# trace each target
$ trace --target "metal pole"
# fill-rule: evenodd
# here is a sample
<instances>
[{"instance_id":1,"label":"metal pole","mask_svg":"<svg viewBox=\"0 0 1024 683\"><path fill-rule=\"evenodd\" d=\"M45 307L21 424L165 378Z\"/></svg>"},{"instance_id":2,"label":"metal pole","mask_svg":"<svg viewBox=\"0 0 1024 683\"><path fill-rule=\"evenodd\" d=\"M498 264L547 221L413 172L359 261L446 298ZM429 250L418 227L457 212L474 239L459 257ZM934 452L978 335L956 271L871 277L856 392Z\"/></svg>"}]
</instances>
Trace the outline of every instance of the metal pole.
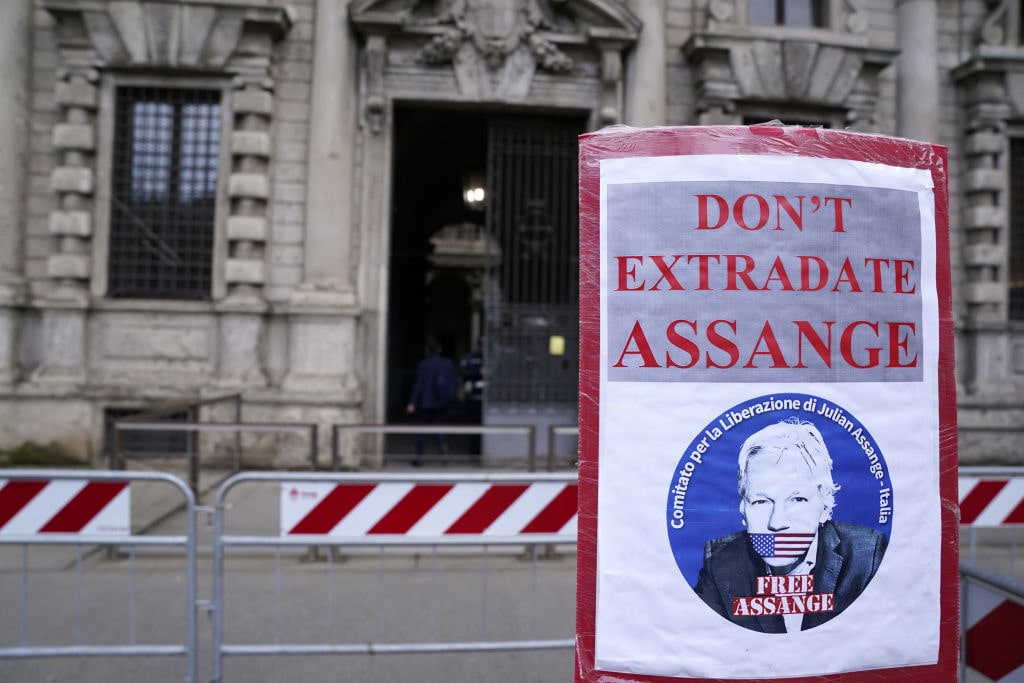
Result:
<instances>
[{"instance_id":1,"label":"metal pole","mask_svg":"<svg viewBox=\"0 0 1024 683\"><path fill-rule=\"evenodd\" d=\"M198 450L195 446L194 440L190 438L190 443L188 463L188 470L189 484L194 496L199 497L199 459ZM191 437L194 433L190 432L187 436Z\"/></svg>"},{"instance_id":2,"label":"metal pole","mask_svg":"<svg viewBox=\"0 0 1024 683\"><path fill-rule=\"evenodd\" d=\"M338 471L340 458L339 447L339 434L338 425L332 425L331 430L331 465L332 471Z\"/></svg>"},{"instance_id":3,"label":"metal pole","mask_svg":"<svg viewBox=\"0 0 1024 683\"><path fill-rule=\"evenodd\" d=\"M311 432L310 437L310 464L311 470L315 471L317 470L318 450L318 425L314 423L310 425Z\"/></svg>"},{"instance_id":4,"label":"metal pole","mask_svg":"<svg viewBox=\"0 0 1024 683\"><path fill-rule=\"evenodd\" d=\"M534 425L528 425L528 472L536 472L536 454L535 433L536 429Z\"/></svg>"},{"instance_id":5,"label":"metal pole","mask_svg":"<svg viewBox=\"0 0 1024 683\"><path fill-rule=\"evenodd\" d=\"M121 470L125 469L124 454L125 439L126 437L124 432L120 430L119 425L115 422L114 426L115 432L115 450L112 456L112 460L111 469Z\"/></svg>"},{"instance_id":6,"label":"metal pole","mask_svg":"<svg viewBox=\"0 0 1024 683\"><path fill-rule=\"evenodd\" d=\"M187 627L188 649L187 657L188 661L189 683L199 683L198 675L199 671L198 666L197 599L197 544L196 499L189 500L186 498L187 511L186 530L186 545L187 567L186 589L187 593Z\"/></svg>"},{"instance_id":7,"label":"metal pole","mask_svg":"<svg viewBox=\"0 0 1024 683\"><path fill-rule=\"evenodd\" d=\"M241 431L236 429L234 439L234 466L233 471L236 473L240 471L241 437ZM235 395L235 421L239 425L242 421L242 413L241 394Z\"/></svg>"},{"instance_id":8,"label":"metal pole","mask_svg":"<svg viewBox=\"0 0 1024 683\"><path fill-rule=\"evenodd\" d=\"M222 675L223 617L223 570L224 552L223 535L225 509L224 500L227 489L223 484L217 492L214 511L213 571L212 618L212 666L211 683L220 683Z\"/></svg>"},{"instance_id":9,"label":"metal pole","mask_svg":"<svg viewBox=\"0 0 1024 683\"><path fill-rule=\"evenodd\" d=\"M549 425L548 430L548 444L547 467L547 472L553 472L554 470L556 439L556 433L557 427L554 425Z\"/></svg>"}]
</instances>

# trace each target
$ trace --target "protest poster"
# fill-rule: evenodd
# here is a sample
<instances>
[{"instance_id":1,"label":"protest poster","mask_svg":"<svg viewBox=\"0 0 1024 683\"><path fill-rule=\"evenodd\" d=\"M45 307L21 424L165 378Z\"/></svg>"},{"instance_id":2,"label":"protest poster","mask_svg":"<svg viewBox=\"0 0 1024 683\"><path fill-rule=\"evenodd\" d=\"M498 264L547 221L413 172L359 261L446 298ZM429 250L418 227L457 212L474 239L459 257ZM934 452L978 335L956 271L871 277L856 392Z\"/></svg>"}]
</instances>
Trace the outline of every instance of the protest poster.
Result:
<instances>
[{"instance_id":1,"label":"protest poster","mask_svg":"<svg viewBox=\"0 0 1024 683\"><path fill-rule=\"evenodd\" d=\"M615 127L580 137L581 327L579 578L576 681L748 680L787 679L956 681L959 650L956 497L956 423L949 261L946 151L942 147L900 139L823 129L766 125L638 129Z\"/></svg>"}]
</instances>

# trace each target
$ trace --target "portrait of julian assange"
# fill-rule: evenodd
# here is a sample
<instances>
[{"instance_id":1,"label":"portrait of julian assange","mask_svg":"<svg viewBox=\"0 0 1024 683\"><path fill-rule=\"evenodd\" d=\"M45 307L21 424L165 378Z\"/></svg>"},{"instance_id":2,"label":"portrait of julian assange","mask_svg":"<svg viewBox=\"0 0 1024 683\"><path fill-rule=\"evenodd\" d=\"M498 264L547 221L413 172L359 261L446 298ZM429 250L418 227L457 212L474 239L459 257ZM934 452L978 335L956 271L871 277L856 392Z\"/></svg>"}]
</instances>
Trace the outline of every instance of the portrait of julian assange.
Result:
<instances>
[{"instance_id":1,"label":"portrait of julian assange","mask_svg":"<svg viewBox=\"0 0 1024 683\"><path fill-rule=\"evenodd\" d=\"M695 592L704 602L729 621L752 630L768 633L787 633L813 628L839 615L857 599L877 571L889 541L886 535L873 528L832 519L840 486L833 481L831 457L820 431L813 423L793 417L755 431L743 442L738 455L739 509L744 530L707 541Z\"/></svg>"}]
</instances>

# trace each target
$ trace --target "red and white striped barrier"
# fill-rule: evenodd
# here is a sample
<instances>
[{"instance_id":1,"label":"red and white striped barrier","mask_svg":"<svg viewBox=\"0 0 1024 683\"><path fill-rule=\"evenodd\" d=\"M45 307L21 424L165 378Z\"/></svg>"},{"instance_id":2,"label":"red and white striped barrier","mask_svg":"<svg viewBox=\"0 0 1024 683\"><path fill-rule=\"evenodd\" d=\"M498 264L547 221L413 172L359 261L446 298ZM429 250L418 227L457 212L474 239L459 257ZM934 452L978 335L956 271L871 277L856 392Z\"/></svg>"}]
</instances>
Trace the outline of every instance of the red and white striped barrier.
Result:
<instances>
[{"instance_id":1,"label":"red and white striped barrier","mask_svg":"<svg viewBox=\"0 0 1024 683\"><path fill-rule=\"evenodd\" d=\"M960 524L980 527L996 527L1005 525L1024 524L1024 477L987 477L961 476L959 480L959 502L961 515Z\"/></svg>"},{"instance_id":2,"label":"red and white striped barrier","mask_svg":"<svg viewBox=\"0 0 1024 683\"><path fill-rule=\"evenodd\" d=\"M433 537L472 534L487 536L512 536L536 534L565 535L574 542L577 528L577 486L575 482L496 483L492 482L426 483L395 482L359 483L283 482L281 486L281 535L311 534L338 537L358 537L393 534L415 537Z\"/></svg>"},{"instance_id":3,"label":"red and white striped barrier","mask_svg":"<svg viewBox=\"0 0 1024 683\"><path fill-rule=\"evenodd\" d=\"M130 497L128 483L124 481L93 481L66 479L10 480L0 478L0 536L48 534L117 535L130 535Z\"/></svg>"},{"instance_id":4,"label":"red and white striped barrier","mask_svg":"<svg viewBox=\"0 0 1024 683\"><path fill-rule=\"evenodd\" d=\"M967 666L985 675L988 680L1000 683L1024 683L1024 650L1021 646L1021 636L1024 632L1024 605L1007 599L999 592L979 583L967 582L963 602L966 609L965 620L964 658Z\"/></svg>"}]
</instances>

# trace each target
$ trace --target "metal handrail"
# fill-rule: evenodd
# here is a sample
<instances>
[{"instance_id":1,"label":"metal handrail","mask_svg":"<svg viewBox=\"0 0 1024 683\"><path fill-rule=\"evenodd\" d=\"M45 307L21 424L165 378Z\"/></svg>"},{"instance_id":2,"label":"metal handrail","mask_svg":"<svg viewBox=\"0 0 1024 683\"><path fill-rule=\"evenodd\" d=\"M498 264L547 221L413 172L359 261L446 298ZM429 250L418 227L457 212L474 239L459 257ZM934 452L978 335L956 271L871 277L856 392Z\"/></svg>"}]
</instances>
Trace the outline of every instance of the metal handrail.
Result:
<instances>
[{"instance_id":1,"label":"metal handrail","mask_svg":"<svg viewBox=\"0 0 1024 683\"><path fill-rule=\"evenodd\" d=\"M361 424L333 424L331 435L332 471L340 470L340 432L347 431L382 435L391 434L490 434L523 435L527 436L527 453L528 471L532 472L536 471L536 456L535 437L536 427L532 425L478 425L398 424L365 423Z\"/></svg>"},{"instance_id":2,"label":"metal handrail","mask_svg":"<svg viewBox=\"0 0 1024 683\"><path fill-rule=\"evenodd\" d=\"M312 470L317 468L318 454L319 426L314 423L230 422L226 423L139 421L117 420L114 424L117 446L111 456L110 468L116 470L124 470L127 453L123 446L123 433L130 431L166 431L207 432L230 431L236 433L233 452L233 472L239 472L241 467L241 448L240 437L242 432L309 433L309 465ZM189 454L189 483L193 492L198 495L199 474L199 455L196 450Z\"/></svg>"}]
</instances>

